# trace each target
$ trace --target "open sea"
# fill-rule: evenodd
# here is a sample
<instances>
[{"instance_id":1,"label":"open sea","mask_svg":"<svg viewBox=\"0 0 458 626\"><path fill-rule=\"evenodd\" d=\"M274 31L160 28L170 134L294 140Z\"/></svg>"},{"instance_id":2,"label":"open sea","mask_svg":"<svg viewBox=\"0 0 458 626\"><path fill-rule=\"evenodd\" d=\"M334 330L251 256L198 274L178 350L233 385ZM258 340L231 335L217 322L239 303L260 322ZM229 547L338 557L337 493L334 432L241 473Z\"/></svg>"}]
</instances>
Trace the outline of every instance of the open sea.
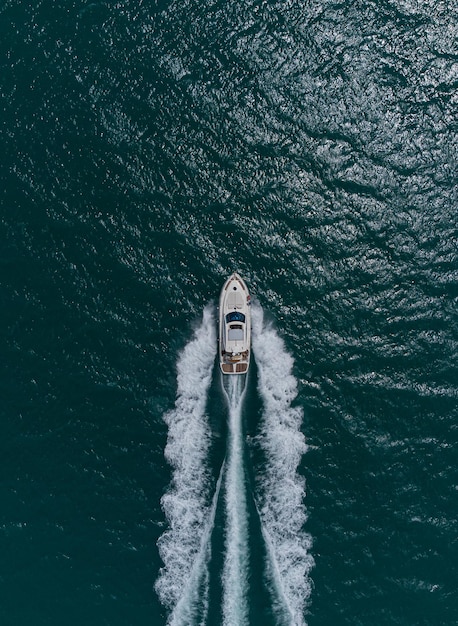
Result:
<instances>
[{"instance_id":1,"label":"open sea","mask_svg":"<svg viewBox=\"0 0 458 626\"><path fill-rule=\"evenodd\" d=\"M1 0L0 15L0 625L11 626L457 626L458 622L458 9L457 0L234 0ZM234 270L245 278L253 299L253 359L248 376L222 380L217 361L217 304L222 284Z\"/></svg>"}]
</instances>

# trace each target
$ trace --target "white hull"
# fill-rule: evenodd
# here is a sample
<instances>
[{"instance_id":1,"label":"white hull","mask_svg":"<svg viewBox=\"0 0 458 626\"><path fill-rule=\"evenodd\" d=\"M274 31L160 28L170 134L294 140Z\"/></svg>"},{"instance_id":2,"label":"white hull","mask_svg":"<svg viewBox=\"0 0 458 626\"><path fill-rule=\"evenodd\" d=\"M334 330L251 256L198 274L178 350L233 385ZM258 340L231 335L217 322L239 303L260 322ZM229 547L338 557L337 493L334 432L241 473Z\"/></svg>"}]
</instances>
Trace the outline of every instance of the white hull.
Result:
<instances>
[{"instance_id":1,"label":"white hull","mask_svg":"<svg viewBox=\"0 0 458 626\"><path fill-rule=\"evenodd\" d=\"M251 317L250 296L247 286L239 274L234 273L226 281L221 292L219 307L219 348L220 368L224 374L243 374L248 371L251 349Z\"/></svg>"}]
</instances>

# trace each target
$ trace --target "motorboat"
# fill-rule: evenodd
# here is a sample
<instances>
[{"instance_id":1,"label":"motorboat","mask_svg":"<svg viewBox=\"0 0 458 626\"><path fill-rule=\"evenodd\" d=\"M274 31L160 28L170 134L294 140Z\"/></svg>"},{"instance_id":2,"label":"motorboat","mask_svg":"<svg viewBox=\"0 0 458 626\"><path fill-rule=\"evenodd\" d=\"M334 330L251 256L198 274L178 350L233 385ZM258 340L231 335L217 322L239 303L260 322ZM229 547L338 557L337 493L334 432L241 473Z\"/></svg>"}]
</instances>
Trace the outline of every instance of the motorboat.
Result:
<instances>
[{"instance_id":1,"label":"motorboat","mask_svg":"<svg viewBox=\"0 0 458 626\"><path fill-rule=\"evenodd\" d=\"M219 350L220 366L223 374L243 374L247 372L250 363L251 341L251 306L250 295L246 284L239 274L235 272L226 280L221 292L219 304Z\"/></svg>"}]
</instances>

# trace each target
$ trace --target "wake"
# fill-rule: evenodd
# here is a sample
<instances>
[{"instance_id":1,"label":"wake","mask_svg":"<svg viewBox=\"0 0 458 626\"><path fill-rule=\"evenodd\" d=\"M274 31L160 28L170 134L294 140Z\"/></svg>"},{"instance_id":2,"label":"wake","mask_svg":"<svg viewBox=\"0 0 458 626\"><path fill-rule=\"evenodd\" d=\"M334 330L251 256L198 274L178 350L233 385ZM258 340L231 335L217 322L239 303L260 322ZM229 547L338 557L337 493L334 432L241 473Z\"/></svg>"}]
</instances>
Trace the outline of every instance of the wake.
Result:
<instances>
[{"instance_id":1,"label":"wake","mask_svg":"<svg viewBox=\"0 0 458 626\"><path fill-rule=\"evenodd\" d=\"M225 388L229 409L229 445L227 466L226 487L226 551L223 575L223 625L228 626L241 626L246 623L248 611L247 600L248 572L248 526L246 500L245 475L243 460L243 437L241 419L242 409L245 393L243 376L232 375L229 379Z\"/></svg>"},{"instance_id":2,"label":"wake","mask_svg":"<svg viewBox=\"0 0 458 626\"><path fill-rule=\"evenodd\" d=\"M163 417L168 426L168 436L165 455L173 469L172 488L163 496L161 503L170 528L158 540L159 553L164 563L155 587L161 602L172 611L167 624L175 626L187 626L195 621L200 611L203 624L208 610L208 568L211 530L213 526L221 478L218 481L217 489L210 508L207 503L209 478L206 462L210 441L210 431L206 415L206 404L216 350L215 322L210 307L205 307L202 321L193 338L186 346L180 356L177 367L177 398L174 408Z\"/></svg>"},{"instance_id":3,"label":"wake","mask_svg":"<svg viewBox=\"0 0 458 626\"><path fill-rule=\"evenodd\" d=\"M244 463L244 437L242 425L242 412L247 385L244 376L223 376L223 389L227 399L229 423L226 460L222 465L214 494L210 502L211 477L208 465L211 435L206 412L206 405L216 353L215 323L210 307L206 307L200 325L180 355L177 366L177 397L174 408L163 417L169 427L165 455L173 470L171 488L160 500L169 526L158 541L159 552L164 564L155 585L160 601L170 610L168 626L205 625L209 616L211 546L219 497L223 483L225 510L224 526L225 530L224 561L222 571L222 622L224 626L247 626L249 613L249 543L246 469ZM306 512L304 505L305 481L298 473L298 466L307 448L301 430L303 414L302 408L292 405L297 395L297 382L292 372L293 360L275 329L264 322L262 308L253 305L252 315L253 329L252 345L258 370L258 390L264 405L261 428L257 438L264 453L265 463L256 480L257 491L255 498L267 555L266 569L272 585L273 603L278 623L286 623L290 626L305 626L304 614L311 592L310 571L314 564L310 551L312 538L304 531Z\"/></svg>"},{"instance_id":4,"label":"wake","mask_svg":"<svg viewBox=\"0 0 458 626\"><path fill-rule=\"evenodd\" d=\"M310 571L315 563L309 552L311 546L311 538L303 529L306 519L306 512L303 502L305 495L305 481L297 472L298 465L307 449L301 429L303 413L301 408L291 406L297 395L297 382L292 373L293 359L286 349L283 341L272 326L265 324L262 310L258 305L252 309L253 333L252 343L258 369L258 390L264 403L263 422L259 439L266 458L264 471L259 479L260 493L257 498L263 534L269 556L270 573L290 626L304 626L304 611L311 593Z\"/></svg>"}]
</instances>

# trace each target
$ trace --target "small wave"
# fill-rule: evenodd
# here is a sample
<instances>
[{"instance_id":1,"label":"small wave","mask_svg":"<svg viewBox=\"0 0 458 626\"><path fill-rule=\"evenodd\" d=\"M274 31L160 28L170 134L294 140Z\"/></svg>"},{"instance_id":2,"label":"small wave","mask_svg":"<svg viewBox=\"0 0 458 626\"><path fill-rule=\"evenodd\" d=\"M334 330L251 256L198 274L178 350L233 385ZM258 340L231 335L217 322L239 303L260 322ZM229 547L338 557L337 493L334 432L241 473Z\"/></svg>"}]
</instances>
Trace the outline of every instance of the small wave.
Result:
<instances>
[{"instance_id":1,"label":"small wave","mask_svg":"<svg viewBox=\"0 0 458 626\"><path fill-rule=\"evenodd\" d=\"M265 454L266 464L259 482L261 488L258 500L258 507L269 558L269 568L277 593L288 615L288 621L295 626L302 626L304 622L304 612L311 593L311 583L309 574L315 562L310 554L311 538L303 529L307 517L303 500L305 496L305 481L296 471L307 448L301 429L303 410L299 407L293 407L292 403L297 395L297 381L292 373L293 359L286 349L283 341L272 326L264 323L261 306L253 306L253 348L258 368L258 389L264 403L263 422L259 440Z\"/></svg>"},{"instance_id":2,"label":"small wave","mask_svg":"<svg viewBox=\"0 0 458 626\"><path fill-rule=\"evenodd\" d=\"M161 602L172 611L168 623L187 625L194 620L199 609L205 613L208 607L208 573L206 565L209 560L209 542L219 486L212 505L208 505L208 491L209 479L206 461L210 442L210 431L206 415L206 404L215 356L216 338L215 325L211 307L207 306L204 311L202 322L180 356L177 367L177 397L174 409L165 414L164 419L168 427L168 438L165 454L174 471L170 490L162 497L161 504L170 527L158 540L159 553L164 563L155 587Z\"/></svg>"}]
</instances>

